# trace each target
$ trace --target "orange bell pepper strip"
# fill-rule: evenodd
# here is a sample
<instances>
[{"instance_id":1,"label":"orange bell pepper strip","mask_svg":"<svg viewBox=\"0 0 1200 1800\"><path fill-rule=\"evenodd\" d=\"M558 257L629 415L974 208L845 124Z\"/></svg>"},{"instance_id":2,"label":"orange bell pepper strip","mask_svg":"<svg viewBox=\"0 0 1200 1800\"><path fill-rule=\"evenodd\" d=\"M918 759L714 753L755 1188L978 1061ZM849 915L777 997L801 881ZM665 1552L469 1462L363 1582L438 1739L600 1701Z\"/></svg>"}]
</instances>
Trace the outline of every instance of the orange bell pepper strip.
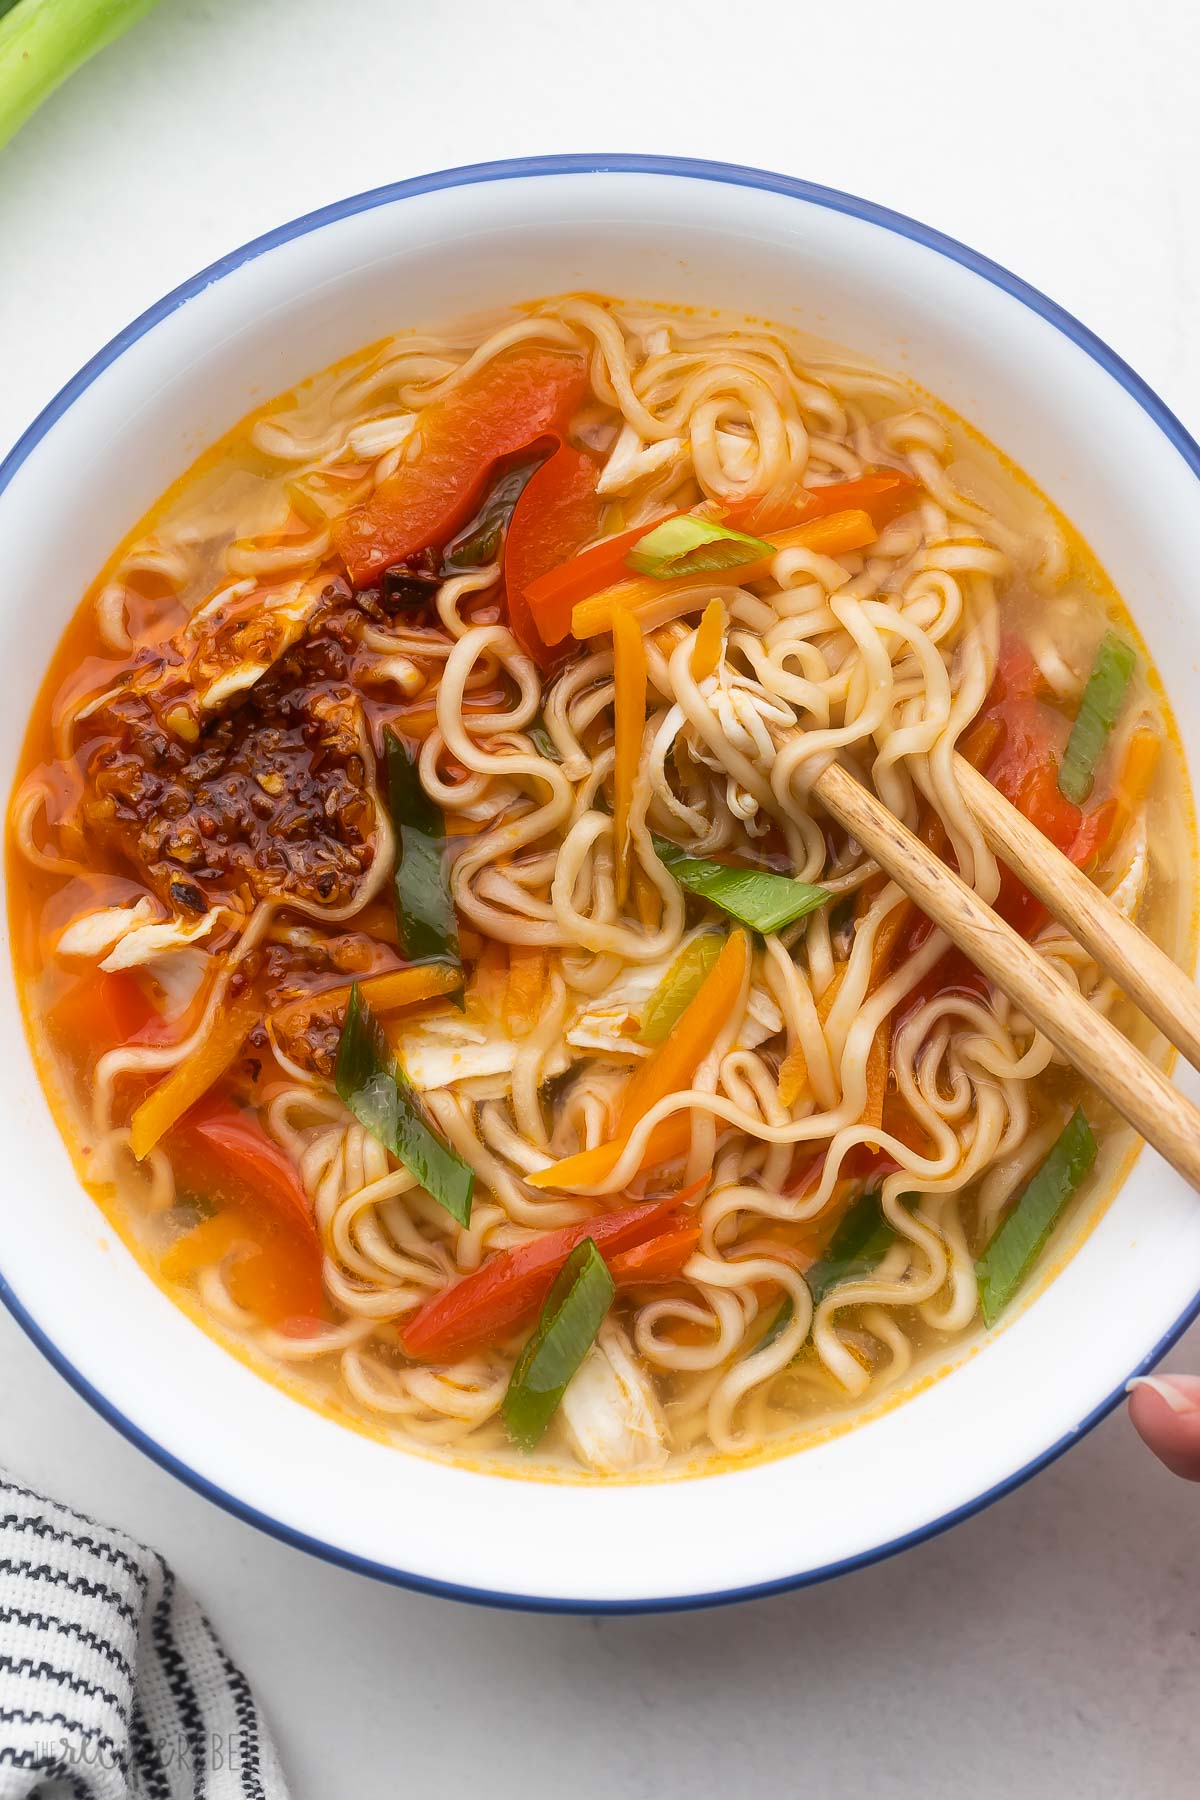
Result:
<instances>
[{"instance_id":1,"label":"orange bell pepper strip","mask_svg":"<svg viewBox=\"0 0 1200 1800\"><path fill-rule=\"evenodd\" d=\"M608 1265L614 1280L618 1286L665 1282L677 1279L700 1239L702 1229L698 1226L691 1226L663 1233L610 1259Z\"/></svg>"},{"instance_id":2,"label":"orange bell pepper strip","mask_svg":"<svg viewBox=\"0 0 1200 1800\"><path fill-rule=\"evenodd\" d=\"M538 1311L566 1258L578 1244L589 1236L606 1258L660 1234L685 1196L677 1195L662 1200L645 1202L550 1232L490 1257L481 1267L433 1295L401 1328L401 1343L406 1354L426 1362L455 1359L514 1330Z\"/></svg>"},{"instance_id":3,"label":"orange bell pepper strip","mask_svg":"<svg viewBox=\"0 0 1200 1800\"><path fill-rule=\"evenodd\" d=\"M217 1082L237 1056L250 1030L263 1017L262 1003L250 990L218 1013L203 1044L189 1057L177 1065L135 1109L131 1123L130 1143L133 1155L139 1160L145 1157L171 1127Z\"/></svg>"},{"instance_id":4,"label":"orange bell pepper strip","mask_svg":"<svg viewBox=\"0 0 1200 1800\"><path fill-rule=\"evenodd\" d=\"M511 1034L518 1038L528 1035L539 1023L545 1002L549 969L549 953L538 946L509 945L509 968L504 1011L506 1024Z\"/></svg>"},{"instance_id":5,"label":"orange bell pepper strip","mask_svg":"<svg viewBox=\"0 0 1200 1800\"><path fill-rule=\"evenodd\" d=\"M614 838L614 879L618 907L623 906L629 890L630 870L630 817L646 719L647 665L643 632L632 614L623 609L615 610L613 620L614 674L614 728L615 744L613 826Z\"/></svg>"},{"instance_id":6,"label":"orange bell pepper strip","mask_svg":"<svg viewBox=\"0 0 1200 1800\"><path fill-rule=\"evenodd\" d=\"M430 548L440 548L470 518L494 465L551 432L558 436L587 391L586 366L581 356L520 344L501 353L443 399L422 409L404 460L364 503L346 512L333 524L333 541L356 588L367 586L386 569Z\"/></svg>"},{"instance_id":7,"label":"orange bell pepper strip","mask_svg":"<svg viewBox=\"0 0 1200 1800\"><path fill-rule=\"evenodd\" d=\"M1111 827L1100 854L1107 855L1114 850L1133 819L1146 801L1154 778L1162 748L1162 739L1156 732L1141 727L1132 734L1126 747L1123 763L1113 794L1113 815Z\"/></svg>"},{"instance_id":8,"label":"orange bell pepper strip","mask_svg":"<svg viewBox=\"0 0 1200 1800\"><path fill-rule=\"evenodd\" d=\"M323 1302L321 1244L308 1200L293 1165L253 1116L220 1094L210 1094L170 1132L169 1149L178 1180L218 1206L219 1211L169 1247L160 1262L160 1273L169 1280L182 1280L204 1268L233 1257L226 1279L234 1300L265 1323L296 1329L321 1317Z\"/></svg>"},{"instance_id":9,"label":"orange bell pepper strip","mask_svg":"<svg viewBox=\"0 0 1200 1800\"><path fill-rule=\"evenodd\" d=\"M572 630L577 639L587 639L611 631L614 609L622 606L633 612L645 630L652 630L689 609L686 603L690 597L727 582L738 586L764 578L775 555L786 549L803 548L834 557L872 544L878 534L866 511L852 510L771 532L772 555L715 574L691 575L664 580L648 577L628 577L575 605L572 615Z\"/></svg>"},{"instance_id":10,"label":"orange bell pepper strip","mask_svg":"<svg viewBox=\"0 0 1200 1800\"><path fill-rule=\"evenodd\" d=\"M263 1323L295 1332L319 1321L323 1305L320 1259L293 1236L253 1220L238 1208L227 1207L174 1241L160 1259L158 1272L165 1281L183 1282L231 1258L225 1280L234 1300Z\"/></svg>"},{"instance_id":11,"label":"orange bell pepper strip","mask_svg":"<svg viewBox=\"0 0 1200 1800\"><path fill-rule=\"evenodd\" d=\"M516 505L508 529L503 560L509 626L520 645L544 669L553 668L574 650L568 608L552 627L541 612L534 613L527 593L537 577L599 531L602 503L596 492L598 468L594 460L564 443L531 478Z\"/></svg>"},{"instance_id":12,"label":"orange bell pepper strip","mask_svg":"<svg viewBox=\"0 0 1200 1800\"><path fill-rule=\"evenodd\" d=\"M730 1017L741 994L750 964L749 936L743 929L729 935L717 960L667 1039L635 1070L621 1098L614 1140L575 1154L527 1177L529 1184L542 1188L565 1188L595 1185L611 1172L638 1122L663 1099L689 1087L692 1077Z\"/></svg>"},{"instance_id":13,"label":"orange bell pepper strip","mask_svg":"<svg viewBox=\"0 0 1200 1800\"><path fill-rule=\"evenodd\" d=\"M97 1052L130 1042L157 1017L154 1007L135 976L130 971L101 971L97 970L76 981L48 1010L47 1021L53 1031L75 1049Z\"/></svg>"},{"instance_id":14,"label":"orange bell pepper strip","mask_svg":"<svg viewBox=\"0 0 1200 1800\"><path fill-rule=\"evenodd\" d=\"M714 597L707 605L701 619L692 652L690 669L692 677L698 684L715 672L719 664L726 622L724 602L718 597Z\"/></svg>"}]
</instances>

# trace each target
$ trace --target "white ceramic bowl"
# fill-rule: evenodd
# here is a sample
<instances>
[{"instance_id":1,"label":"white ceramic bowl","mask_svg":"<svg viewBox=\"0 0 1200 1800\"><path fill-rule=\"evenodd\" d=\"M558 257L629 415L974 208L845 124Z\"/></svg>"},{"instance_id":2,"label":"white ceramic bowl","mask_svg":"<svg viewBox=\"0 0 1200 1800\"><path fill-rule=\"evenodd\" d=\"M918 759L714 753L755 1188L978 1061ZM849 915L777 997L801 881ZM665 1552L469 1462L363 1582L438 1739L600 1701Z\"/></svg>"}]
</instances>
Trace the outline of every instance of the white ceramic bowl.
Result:
<instances>
[{"instance_id":1,"label":"white ceramic bowl","mask_svg":"<svg viewBox=\"0 0 1200 1800\"><path fill-rule=\"evenodd\" d=\"M0 717L0 780L8 793L29 705L62 628L108 551L177 472L253 405L359 345L395 330L545 293L578 288L730 308L813 329L914 375L1013 455L1078 524L1132 607L1168 685L1192 769L1200 765L1200 617L1192 604L1200 449L1134 374L1072 318L994 264L908 220L841 194L746 169L645 158L585 156L482 166L399 183L299 220L237 251L164 299L111 343L56 398L0 467L0 654L9 700ZM1044 1465L1115 1404L1129 1375L1154 1363L1198 1310L1200 1206L1166 1166L1144 1151L1115 1203L1061 1275L980 1352L929 1390L852 1432L795 1456L703 1479L624 1487L541 1485L458 1470L366 1440L290 1400L204 1336L138 1269L78 1185L33 1071L4 954L0 1016L0 1155L9 1173L0 1256L5 1302L62 1373L128 1437L203 1493L282 1538L360 1570L420 1588L504 1604L594 1610L703 1604L808 1582L895 1551L974 1511Z\"/></svg>"}]
</instances>

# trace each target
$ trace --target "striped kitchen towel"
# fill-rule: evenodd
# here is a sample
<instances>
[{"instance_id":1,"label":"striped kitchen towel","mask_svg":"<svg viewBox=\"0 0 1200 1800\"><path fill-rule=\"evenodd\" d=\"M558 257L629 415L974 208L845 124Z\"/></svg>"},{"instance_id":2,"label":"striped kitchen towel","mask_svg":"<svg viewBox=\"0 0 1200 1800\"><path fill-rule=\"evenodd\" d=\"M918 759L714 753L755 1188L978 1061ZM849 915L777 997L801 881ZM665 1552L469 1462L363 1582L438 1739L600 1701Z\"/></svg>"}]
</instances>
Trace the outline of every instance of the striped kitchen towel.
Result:
<instances>
[{"instance_id":1,"label":"striped kitchen towel","mask_svg":"<svg viewBox=\"0 0 1200 1800\"><path fill-rule=\"evenodd\" d=\"M49 1800L62 1795L108 1800L287 1800L287 1790L271 1738L246 1678L229 1657L199 1606L179 1585L161 1556L123 1534L0 1476L0 1800Z\"/></svg>"}]
</instances>

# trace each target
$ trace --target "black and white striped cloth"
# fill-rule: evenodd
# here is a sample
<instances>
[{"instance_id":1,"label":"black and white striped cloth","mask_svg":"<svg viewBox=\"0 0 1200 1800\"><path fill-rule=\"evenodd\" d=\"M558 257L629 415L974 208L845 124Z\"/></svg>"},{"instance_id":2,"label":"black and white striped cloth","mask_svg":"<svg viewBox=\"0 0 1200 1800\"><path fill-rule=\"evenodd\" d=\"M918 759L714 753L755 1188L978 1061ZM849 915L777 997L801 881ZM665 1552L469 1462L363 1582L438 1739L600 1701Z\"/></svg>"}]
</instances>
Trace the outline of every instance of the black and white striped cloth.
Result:
<instances>
[{"instance_id":1,"label":"black and white striped cloth","mask_svg":"<svg viewBox=\"0 0 1200 1800\"><path fill-rule=\"evenodd\" d=\"M246 1678L229 1657L205 1616L156 1551L0 1475L0 1800L49 1800L68 1795L93 1800L287 1800L287 1790L273 1742Z\"/></svg>"}]
</instances>

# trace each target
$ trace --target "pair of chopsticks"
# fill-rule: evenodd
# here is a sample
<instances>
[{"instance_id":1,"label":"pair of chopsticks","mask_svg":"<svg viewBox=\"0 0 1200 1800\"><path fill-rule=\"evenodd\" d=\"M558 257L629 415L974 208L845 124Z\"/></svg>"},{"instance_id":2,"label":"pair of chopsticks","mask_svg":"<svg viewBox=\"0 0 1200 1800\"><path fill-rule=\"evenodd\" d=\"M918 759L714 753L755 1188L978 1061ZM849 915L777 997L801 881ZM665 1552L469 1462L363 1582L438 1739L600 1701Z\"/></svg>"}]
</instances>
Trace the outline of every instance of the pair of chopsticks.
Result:
<instances>
[{"instance_id":1,"label":"pair of chopsticks","mask_svg":"<svg viewBox=\"0 0 1200 1800\"><path fill-rule=\"evenodd\" d=\"M1003 991L1116 1110L1196 1188L1200 1191L1200 1111L1173 1087L1165 1075L844 768L831 763L812 788L826 809L969 959ZM963 794L990 846L1192 1064L1200 1068L1200 993L1186 975L964 758L956 756L956 771Z\"/></svg>"}]
</instances>

